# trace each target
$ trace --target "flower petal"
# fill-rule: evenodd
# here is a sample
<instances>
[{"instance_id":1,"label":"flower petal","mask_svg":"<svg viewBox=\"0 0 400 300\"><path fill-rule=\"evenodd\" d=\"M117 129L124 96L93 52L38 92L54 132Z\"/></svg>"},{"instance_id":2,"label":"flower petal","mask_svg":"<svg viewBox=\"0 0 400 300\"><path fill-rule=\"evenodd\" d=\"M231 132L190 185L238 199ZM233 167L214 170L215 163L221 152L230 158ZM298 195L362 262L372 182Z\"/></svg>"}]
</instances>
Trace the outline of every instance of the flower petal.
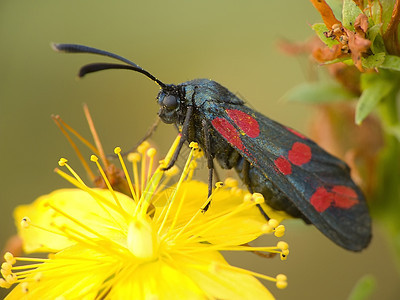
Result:
<instances>
[{"instance_id":1,"label":"flower petal","mask_svg":"<svg viewBox=\"0 0 400 300\"><path fill-rule=\"evenodd\" d=\"M104 255L90 249L80 246L75 245L54 255L52 259L38 267L36 274L40 273L42 269L44 274L39 281L35 281L32 277L28 281L29 283L27 287L29 293L23 292L22 283L14 288L6 298L7 300L22 299L55 299L62 296L66 299L94 299L99 291L104 281L113 274L119 265L117 260L113 260L110 256Z\"/></svg>"},{"instance_id":2,"label":"flower petal","mask_svg":"<svg viewBox=\"0 0 400 300\"><path fill-rule=\"evenodd\" d=\"M122 215L105 204L99 205L95 198L101 197L104 201L112 206L116 206L113 198L108 190L96 189L92 189L96 196L92 197L89 193L78 189L61 189L40 197L31 204L19 206L15 209L14 213L19 233L24 241L24 251L29 253L34 252L51 252L63 249L75 243L75 241L62 235L31 226L28 228L22 228L20 221L25 217L30 217L32 224L58 232L60 227L67 227L89 237L96 237L94 234L75 222L51 208L48 204L56 207L64 213L84 223L87 228L91 228L98 232L119 243L126 243L126 237L121 235L121 227L125 229L127 225ZM134 201L125 195L116 192L116 194L122 206L128 212L133 211L134 205Z\"/></svg>"},{"instance_id":3,"label":"flower petal","mask_svg":"<svg viewBox=\"0 0 400 300\"><path fill-rule=\"evenodd\" d=\"M219 252L211 251L201 253L201 260L197 257L184 257L179 258L179 263L184 263L182 266L183 270L193 281L197 283L204 292L207 293L209 298L220 299L234 299L243 300L247 299L251 300L256 299L274 299L273 295L254 277L229 268L228 264Z\"/></svg>"},{"instance_id":4,"label":"flower petal","mask_svg":"<svg viewBox=\"0 0 400 300\"><path fill-rule=\"evenodd\" d=\"M162 300L177 299L205 299L204 293L192 279L180 271L161 260L157 261L141 265L135 268L131 267L124 268L119 272L118 277L109 294L110 299L125 299L128 294L131 299L152 299L152 295L156 299Z\"/></svg>"}]
</instances>

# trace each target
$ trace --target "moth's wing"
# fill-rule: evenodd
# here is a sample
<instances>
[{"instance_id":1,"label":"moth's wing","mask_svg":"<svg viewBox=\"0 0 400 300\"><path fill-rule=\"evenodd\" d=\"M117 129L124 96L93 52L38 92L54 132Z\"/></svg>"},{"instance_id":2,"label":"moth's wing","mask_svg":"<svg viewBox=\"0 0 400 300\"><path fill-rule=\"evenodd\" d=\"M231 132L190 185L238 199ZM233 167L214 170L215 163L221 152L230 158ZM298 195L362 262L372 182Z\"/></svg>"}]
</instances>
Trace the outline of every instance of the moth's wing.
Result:
<instances>
[{"instance_id":1,"label":"moth's wing","mask_svg":"<svg viewBox=\"0 0 400 300\"><path fill-rule=\"evenodd\" d=\"M213 106L207 112L206 117L212 125L213 129L253 165L261 171L317 228L334 242L347 249L355 251L361 250L368 245L371 237L371 221L365 199L361 191L351 178L349 167L343 162L325 151L309 139L289 128L282 125L243 105L226 104L223 106Z\"/></svg>"}]
</instances>

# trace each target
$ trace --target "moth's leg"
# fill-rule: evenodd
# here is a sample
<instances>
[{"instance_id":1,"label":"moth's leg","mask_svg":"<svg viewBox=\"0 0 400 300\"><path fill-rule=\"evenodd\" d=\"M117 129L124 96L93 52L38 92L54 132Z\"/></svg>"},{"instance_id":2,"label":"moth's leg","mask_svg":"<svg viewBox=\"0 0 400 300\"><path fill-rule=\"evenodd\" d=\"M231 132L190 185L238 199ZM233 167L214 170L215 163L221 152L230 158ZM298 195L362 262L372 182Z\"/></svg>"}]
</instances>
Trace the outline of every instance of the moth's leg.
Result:
<instances>
[{"instance_id":1,"label":"moth's leg","mask_svg":"<svg viewBox=\"0 0 400 300\"><path fill-rule=\"evenodd\" d=\"M202 121L202 125L203 133L205 144L205 149L204 149L207 161L208 171L209 169L208 176L208 198L211 196L213 187L213 172L214 174L213 158L211 154L211 147L210 140L209 129L207 121L204 118ZM209 208L211 203L211 199L209 199L209 201L202 209L202 213L206 212Z\"/></svg>"},{"instance_id":2,"label":"moth's leg","mask_svg":"<svg viewBox=\"0 0 400 300\"><path fill-rule=\"evenodd\" d=\"M253 193L253 189L251 188L250 175L249 177L250 167L250 163L245 159L243 159L242 177L243 179L244 184L248 187L250 193ZM270 218L261 206L260 204L256 204L256 205L258 208L263 217L268 221L270 220Z\"/></svg>"}]
</instances>

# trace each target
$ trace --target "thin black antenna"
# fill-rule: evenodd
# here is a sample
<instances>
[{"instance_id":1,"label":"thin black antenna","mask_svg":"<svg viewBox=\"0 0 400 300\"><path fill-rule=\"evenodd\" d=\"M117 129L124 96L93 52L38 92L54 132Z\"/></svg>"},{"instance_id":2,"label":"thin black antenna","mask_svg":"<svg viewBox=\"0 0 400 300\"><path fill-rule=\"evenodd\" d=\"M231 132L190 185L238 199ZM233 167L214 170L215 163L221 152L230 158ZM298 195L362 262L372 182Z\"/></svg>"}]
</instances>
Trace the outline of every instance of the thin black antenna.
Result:
<instances>
[{"instance_id":1,"label":"thin black antenna","mask_svg":"<svg viewBox=\"0 0 400 300\"><path fill-rule=\"evenodd\" d=\"M106 56L119 60L129 65L106 63L95 63L86 65L81 68L79 73L79 77L82 77L87 74L103 70L110 69L127 69L135 71L143 74L147 77L156 82L161 88L165 88L167 84L165 84L150 73L139 66L133 62L123 57L113 53L98 49L82 45L74 44L60 44L52 43L52 49L58 52L73 53L86 53L95 54L99 55Z\"/></svg>"}]
</instances>

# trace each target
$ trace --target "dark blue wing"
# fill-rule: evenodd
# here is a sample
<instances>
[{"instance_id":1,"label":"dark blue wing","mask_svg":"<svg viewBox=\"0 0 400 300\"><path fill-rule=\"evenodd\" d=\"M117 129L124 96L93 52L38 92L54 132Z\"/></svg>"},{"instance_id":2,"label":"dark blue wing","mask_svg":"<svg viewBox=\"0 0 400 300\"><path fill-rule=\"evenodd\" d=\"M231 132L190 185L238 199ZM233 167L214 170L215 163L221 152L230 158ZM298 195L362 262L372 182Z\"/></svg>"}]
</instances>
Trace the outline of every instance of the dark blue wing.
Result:
<instances>
[{"instance_id":1,"label":"dark blue wing","mask_svg":"<svg viewBox=\"0 0 400 300\"><path fill-rule=\"evenodd\" d=\"M349 168L345 163L329 154L312 141L291 129L286 127L243 105L226 104L222 107L213 105L204 108L207 112L206 118L210 121L214 129L233 147L261 172L322 232L338 244L348 249L357 251L367 247L371 237L371 222L364 196L356 184L351 180Z\"/></svg>"}]
</instances>

